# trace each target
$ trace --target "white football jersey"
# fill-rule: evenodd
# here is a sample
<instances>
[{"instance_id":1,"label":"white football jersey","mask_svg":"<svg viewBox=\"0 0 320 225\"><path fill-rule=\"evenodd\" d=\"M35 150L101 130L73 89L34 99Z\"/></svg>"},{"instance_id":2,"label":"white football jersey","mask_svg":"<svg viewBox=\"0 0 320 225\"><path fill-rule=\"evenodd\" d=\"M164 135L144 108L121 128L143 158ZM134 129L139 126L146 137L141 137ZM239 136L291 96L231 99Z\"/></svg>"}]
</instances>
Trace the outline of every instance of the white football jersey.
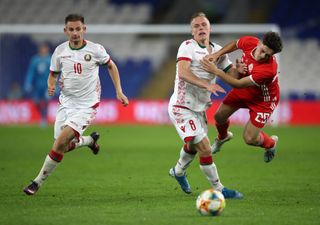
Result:
<instances>
[{"instance_id":1,"label":"white football jersey","mask_svg":"<svg viewBox=\"0 0 320 225\"><path fill-rule=\"evenodd\" d=\"M61 92L60 91L59 102L64 106L70 108L88 108L97 105L100 101L101 89L99 75L99 65L106 64L110 61L110 57L103 46L89 41L85 41L85 45L78 49L72 49L69 45L69 40L56 47L51 59L50 71L61 73L59 81Z\"/></svg>"},{"instance_id":2,"label":"white football jersey","mask_svg":"<svg viewBox=\"0 0 320 225\"><path fill-rule=\"evenodd\" d=\"M175 84L174 88L174 92L170 99L170 105L177 105L182 106L197 112L203 111L210 107L211 103L211 92L207 91L205 88L201 88L197 86L187 82L179 78L178 71L178 65L176 71ZM187 60L191 62L190 67L191 72L196 76L200 78L208 80L211 84L216 82L216 75L209 73L202 68L200 61L203 57L209 54L208 50L204 46L200 46L194 39L190 39L183 42L180 46L177 55L177 62L181 60ZM222 55L217 62L217 66L218 68L226 71L232 64L227 55ZM211 54L217 51L223 47L215 43L210 43L212 48Z\"/></svg>"}]
</instances>

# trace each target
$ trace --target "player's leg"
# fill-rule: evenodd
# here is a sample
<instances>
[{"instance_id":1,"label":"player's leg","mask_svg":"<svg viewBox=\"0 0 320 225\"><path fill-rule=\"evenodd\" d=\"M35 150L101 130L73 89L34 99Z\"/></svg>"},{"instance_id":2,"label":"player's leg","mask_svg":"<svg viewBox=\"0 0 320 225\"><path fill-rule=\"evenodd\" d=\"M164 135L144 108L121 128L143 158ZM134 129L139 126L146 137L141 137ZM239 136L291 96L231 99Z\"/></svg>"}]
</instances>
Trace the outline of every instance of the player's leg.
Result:
<instances>
[{"instance_id":1,"label":"player's leg","mask_svg":"<svg viewBox=\"0 0 320 225\"><path fill-rule=\"evenodd\" d=\"M197 113L197 118L201 126L202 130L198 135L196 135L191 143L199 154L200 165L200 169L201 169L211 185L215 189L221 191L225 198L241 198L244 196L240 192L226 188L221 184L218 173L217 168L213 160L211 152L211 148L209 138L207 137L208 129L208 125L206 115L205 113Z\"/></svg>"},{"instance_id":2,"label":"player's leg","mask_svg":"<svg viewBox=\"0 0 320 225\"><path fill-rule=\"evenodd\" d=\"M180 156L174 168L175 174L179 176L183 175L195 157L196 153L196 149L195 151L192 146L189 146L189 142L185 144L184 145L180 151Z\"/></svg>"},{"instance_id":3,"label":"player's leg","mask_svg":"<svg viewBox=\"0 0 320 225\"><path fill-rule=\"evenodd\" d=\"M46 127L47 125L47 108L48 102L47 89L46 87L40 88L38 86L38 90L37 88L34 93L33 100L40 114L40 124L38 124L42 127Z\"/></svg>"},{"instance_id":4,"label":"player's leg","mask_svg":"<svg viewBox=\"0 0 320 225\"><path fill-rule=\"evenodd\" d=\"M274 135L270 137L265 133L261 130L264 124L258 124L254 121L254 125L251 120L249 120L246 125L244 130L243 137L246 144L255 146L259 146L265 149L264 158L264 162L269 162L274 158L276 149L276 144L278 140L278 137ZM259 126L261 127L256 127Z\"/></svg>"},{"instance_id":5,"label":"player's leg","mask_svg":"<svg viewBox=\"0 0 320 225\"><path fill-rule=\"evenodd\" d=\"M93 154L98 154L100 147L98 143L97 142L100 137L100 134L97 132L93 132L88 136L84 136L82 135L78 138L73 139L70 143L69 147L68 152L80 147L86 146L90 148Z\"/></svg>"},{"instance_id":6,"label":"player's leg","mask_svg":"<svg viewBox=\"0 0 320 225\"><path fill-rule=\"evenodd\" d=\"M39 101L39 107L38 105L40 112L41 116L41 120L40 125L42 127L46 127L47 125L47 114L48 102L48 98L47 100L46 96L42 96Z\"/></svg>"},{"instance_id":7,"label":"player's leg","mask_svg":"<svg viewBox=\"0 0 320 225\"><path fill-rule=\"evenodd\" d=\"M228 141L232 139L233 135L232 132L228 131L229 125L229 118L234 112L238 110L238 108L230 106L222 103L219 107L214 116L215 121L215 125L218 133L218 137L217 138L216 137L212 146L212 153L214 154L220 151L223 144Z\"/></svg>"},{"instance_id":8,"label":"player's leg","mask_svg":"<svg viewBox=\"0 0 320 225\"><path fill-rule=\"evenodd\" d=\"M76 133L71 127L67 126L65 126L61 131L58 137L55 141L52 149L47 156L40 171L38 175L32 182L29 186L24 189L24 192L29 195L31 195L35 194L42 184L55 169L62 160L65 152L69 149L69 144L74 137L75 139Z\"/></svg>"},{"instance_id":9,"label":"player's leg","mask_svg":"<svg viewBox=\"0 0 320 225\"><path fill-rule=\"evenodd\" d=\"M225 198L233 198L238 199L243 198L243 195L239 192L238 191L229 189L223 186L219 178L217 168L213 160L211 152L210 142L207 136L205 136L201 141L196 137L195 136L194 142L194 146L197 151L199 155L200 164L200 168L206 177L213 188L219 191L221 191Z\"/></svg>"},{"instance_id":10,"label":"player's leg","mask_svg":"<svg viewBox=\"0 0 320 225\"><path fill-rule=\"evenodd\" d=\"M73 139L70 143L69 147L68 152L80 147L86 146L90 148L93 154L98 154L100 147L97 142L101 135L97 132L93 132L88 136L86 136L82 135L86 129L87 129L94 119L96 114L96 109L90 108L88 109L81 109L79 113L81 113L81 117L75 118L73 118L73 122L74 121L81 126L74 127L79 133L80 135L76 138Z\"/></svg>"},{"instance_id":11,"label":"player's leg","mask_svg":"<svg viewBox=\"0 0 320 225\"><path fill-rule=\"evenodd\" d=\"M186 193L192 193L191 188L186 176L186 171L189 166L194 159L196 154L196 150L190 145L190 142L198 132L194 125L192 130L190 124L199 123L195 117L195 113L190 110L169 105L168 110L169 116L178 133L180 137L185 143L180 152L179 158L176 165L169 170L169 175L175 178L179 184L182 190ZM196 127L200 127L200 125Z\"/></svg>"},{"instance_id":12,"label":"player's leg","mask_svg":"<svg viewBox=\"0 0 320 225\"><path fill-rule=\"evenodd\" d=\"M190 185L186 176L186 170L194 159L196 154L196 151L190 147L189 148L189 143L185 143L180 152L180 156L175 166L170 169L169 171L169 175L175 178L184 192L188 194L192 193L192 190Z\"/></svg>"},{"instance_id":13,"label":"player's leg","mask_svg":"<svg viewBox=\"0 0 320 225\"><path fill-rule=\"evenodd\" d=\"M224 188L220 181L216 166L212 158L210 143L208 137L206 136L199 142L194 144L195 149L197 150L199 157L200 164L200 168L205 175L212 187L220 191ZM195 142L197 141L196 139Z\"/></svg>"},{"instance_id":14,"label":"player's leg","mask_svg":"<svg viewBox=\"0 0 320 225\"><path fill-rule=\"evenodd\" d=\"M44 163L38 175L30 185L24 189L24 192L29 195L33 195L39 188L49 175L51 174L62 159L65 153L69 151L73 141L75 139L79 140L79 138L95 117L96 109L67 109L61 106L60 106L58 110L55 122L54 131L55 142L52 149L46 158Z\"/></svg>"}]
</instances>

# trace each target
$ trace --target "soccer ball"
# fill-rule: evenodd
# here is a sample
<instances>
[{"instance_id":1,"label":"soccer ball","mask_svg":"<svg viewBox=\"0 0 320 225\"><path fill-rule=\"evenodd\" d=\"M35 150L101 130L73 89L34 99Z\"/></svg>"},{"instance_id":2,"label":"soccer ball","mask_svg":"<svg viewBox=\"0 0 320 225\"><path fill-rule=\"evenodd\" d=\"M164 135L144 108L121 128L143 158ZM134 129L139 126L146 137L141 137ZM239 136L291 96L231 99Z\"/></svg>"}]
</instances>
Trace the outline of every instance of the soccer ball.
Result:
<instances>
[{"instance_id":1,"label":"soccer ball","mask_svg":"<svg viewBox=\"0 0 320 225\"><path fill-rule=\"evenodd\" d=\"M222 193L216 190L212 189L208 189L208 190L203 191L198 197L196 201L196 207L201 215L209 215L216 216L221 214L224 209L226 205L225 199Z\"/></svg>"}]
</instances>

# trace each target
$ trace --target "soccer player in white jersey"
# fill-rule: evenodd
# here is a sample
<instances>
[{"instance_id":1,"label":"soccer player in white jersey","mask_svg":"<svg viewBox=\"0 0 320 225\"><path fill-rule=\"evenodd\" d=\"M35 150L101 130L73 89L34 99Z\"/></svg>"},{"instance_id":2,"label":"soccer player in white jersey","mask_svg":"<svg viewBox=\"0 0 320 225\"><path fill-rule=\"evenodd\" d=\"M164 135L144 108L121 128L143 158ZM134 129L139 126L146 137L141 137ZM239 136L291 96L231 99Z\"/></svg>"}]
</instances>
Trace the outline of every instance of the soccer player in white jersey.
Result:
<instances>
[{"instance_id":1,"label":"soccer player in white jersey","mask_svg":"<svg viewBox=\"0 0 320 225\"><path fill-rule=\"evenodd\" d=\"M50 72L48 79L48 93L51 97L55 94L55 90L58 74L61 74L59 81L61 92L59 98L59 106L54 127L54 143L52 149L47 156L41 169L38 175L23 191L28 195L34 195L46 179L54 170L62 159L65 153L82 146L88 146L94 154L98 154L99 148L97 141L100 135L95 131L89 136L81 136L95 118L100 99L101 89L99 75L99 65L106 65L113 82L116 92L117 99L126 107L129 103L127 97L123 94L120 81L119 73L117 67L110 57L103 46L84 39L86 28L83 16L76 14L70 14L65 19L65 25L64 32L69 39L57 47L54 52L51 59Z\"/></svg>"},{"instance_id":2,"label":"soccer player in white jersey","mask_svg":"<svg viewBox=\"0 0 320 225\"><path fill-rule=\"evenodd\" d=\"M195 157L196 153L199 153L200 168L208 180L212 188L222 192L225 198L242 198L243 196L240 192L226 188L220 181L216 166L212 158L210 141L207 135L208 129L205 111L211 106L211 93L217 95L217 92L226 92L219 85L215 84L216 79L215 75L208 72L203 69L200 64L200 60L207 55L217 51L222 47L214 43L210 42L210 36L211 28L210 23L205 14L201 12L193 15L191 19L191 28L193 39L187 40L180 45L177 56L177 65L174 92L170 99L168 108L169 116L177 131L180 137L185 143L180 152L180 157L175 166L169 170L169 174L177 180L182 190L186 193L193 193L186 176L186 170ZM233 76L237 76L237 71L232 65L226 54L218 60L217 66Z\"/></svg>"}]
</instances>

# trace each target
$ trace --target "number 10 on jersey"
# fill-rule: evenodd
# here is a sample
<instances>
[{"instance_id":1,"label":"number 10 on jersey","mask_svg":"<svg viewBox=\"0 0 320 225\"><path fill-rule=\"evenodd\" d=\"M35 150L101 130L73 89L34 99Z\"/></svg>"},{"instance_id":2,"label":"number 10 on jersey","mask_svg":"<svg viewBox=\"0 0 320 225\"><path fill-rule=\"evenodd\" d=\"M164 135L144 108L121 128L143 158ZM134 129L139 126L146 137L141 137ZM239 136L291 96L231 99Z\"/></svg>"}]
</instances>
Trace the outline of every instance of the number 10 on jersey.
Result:
<instances>
[{"instance_id":1,"label":"number 10 on jersey","mask_svg":"<svg viewBox=\"0 0 320 225\"><path fill-rule=\"evenodd\" d=\"M81 63L75 63L74 66L74 73L77 74L81 74L82 72L82 67Z\"/></svg>"}]
</instances>

